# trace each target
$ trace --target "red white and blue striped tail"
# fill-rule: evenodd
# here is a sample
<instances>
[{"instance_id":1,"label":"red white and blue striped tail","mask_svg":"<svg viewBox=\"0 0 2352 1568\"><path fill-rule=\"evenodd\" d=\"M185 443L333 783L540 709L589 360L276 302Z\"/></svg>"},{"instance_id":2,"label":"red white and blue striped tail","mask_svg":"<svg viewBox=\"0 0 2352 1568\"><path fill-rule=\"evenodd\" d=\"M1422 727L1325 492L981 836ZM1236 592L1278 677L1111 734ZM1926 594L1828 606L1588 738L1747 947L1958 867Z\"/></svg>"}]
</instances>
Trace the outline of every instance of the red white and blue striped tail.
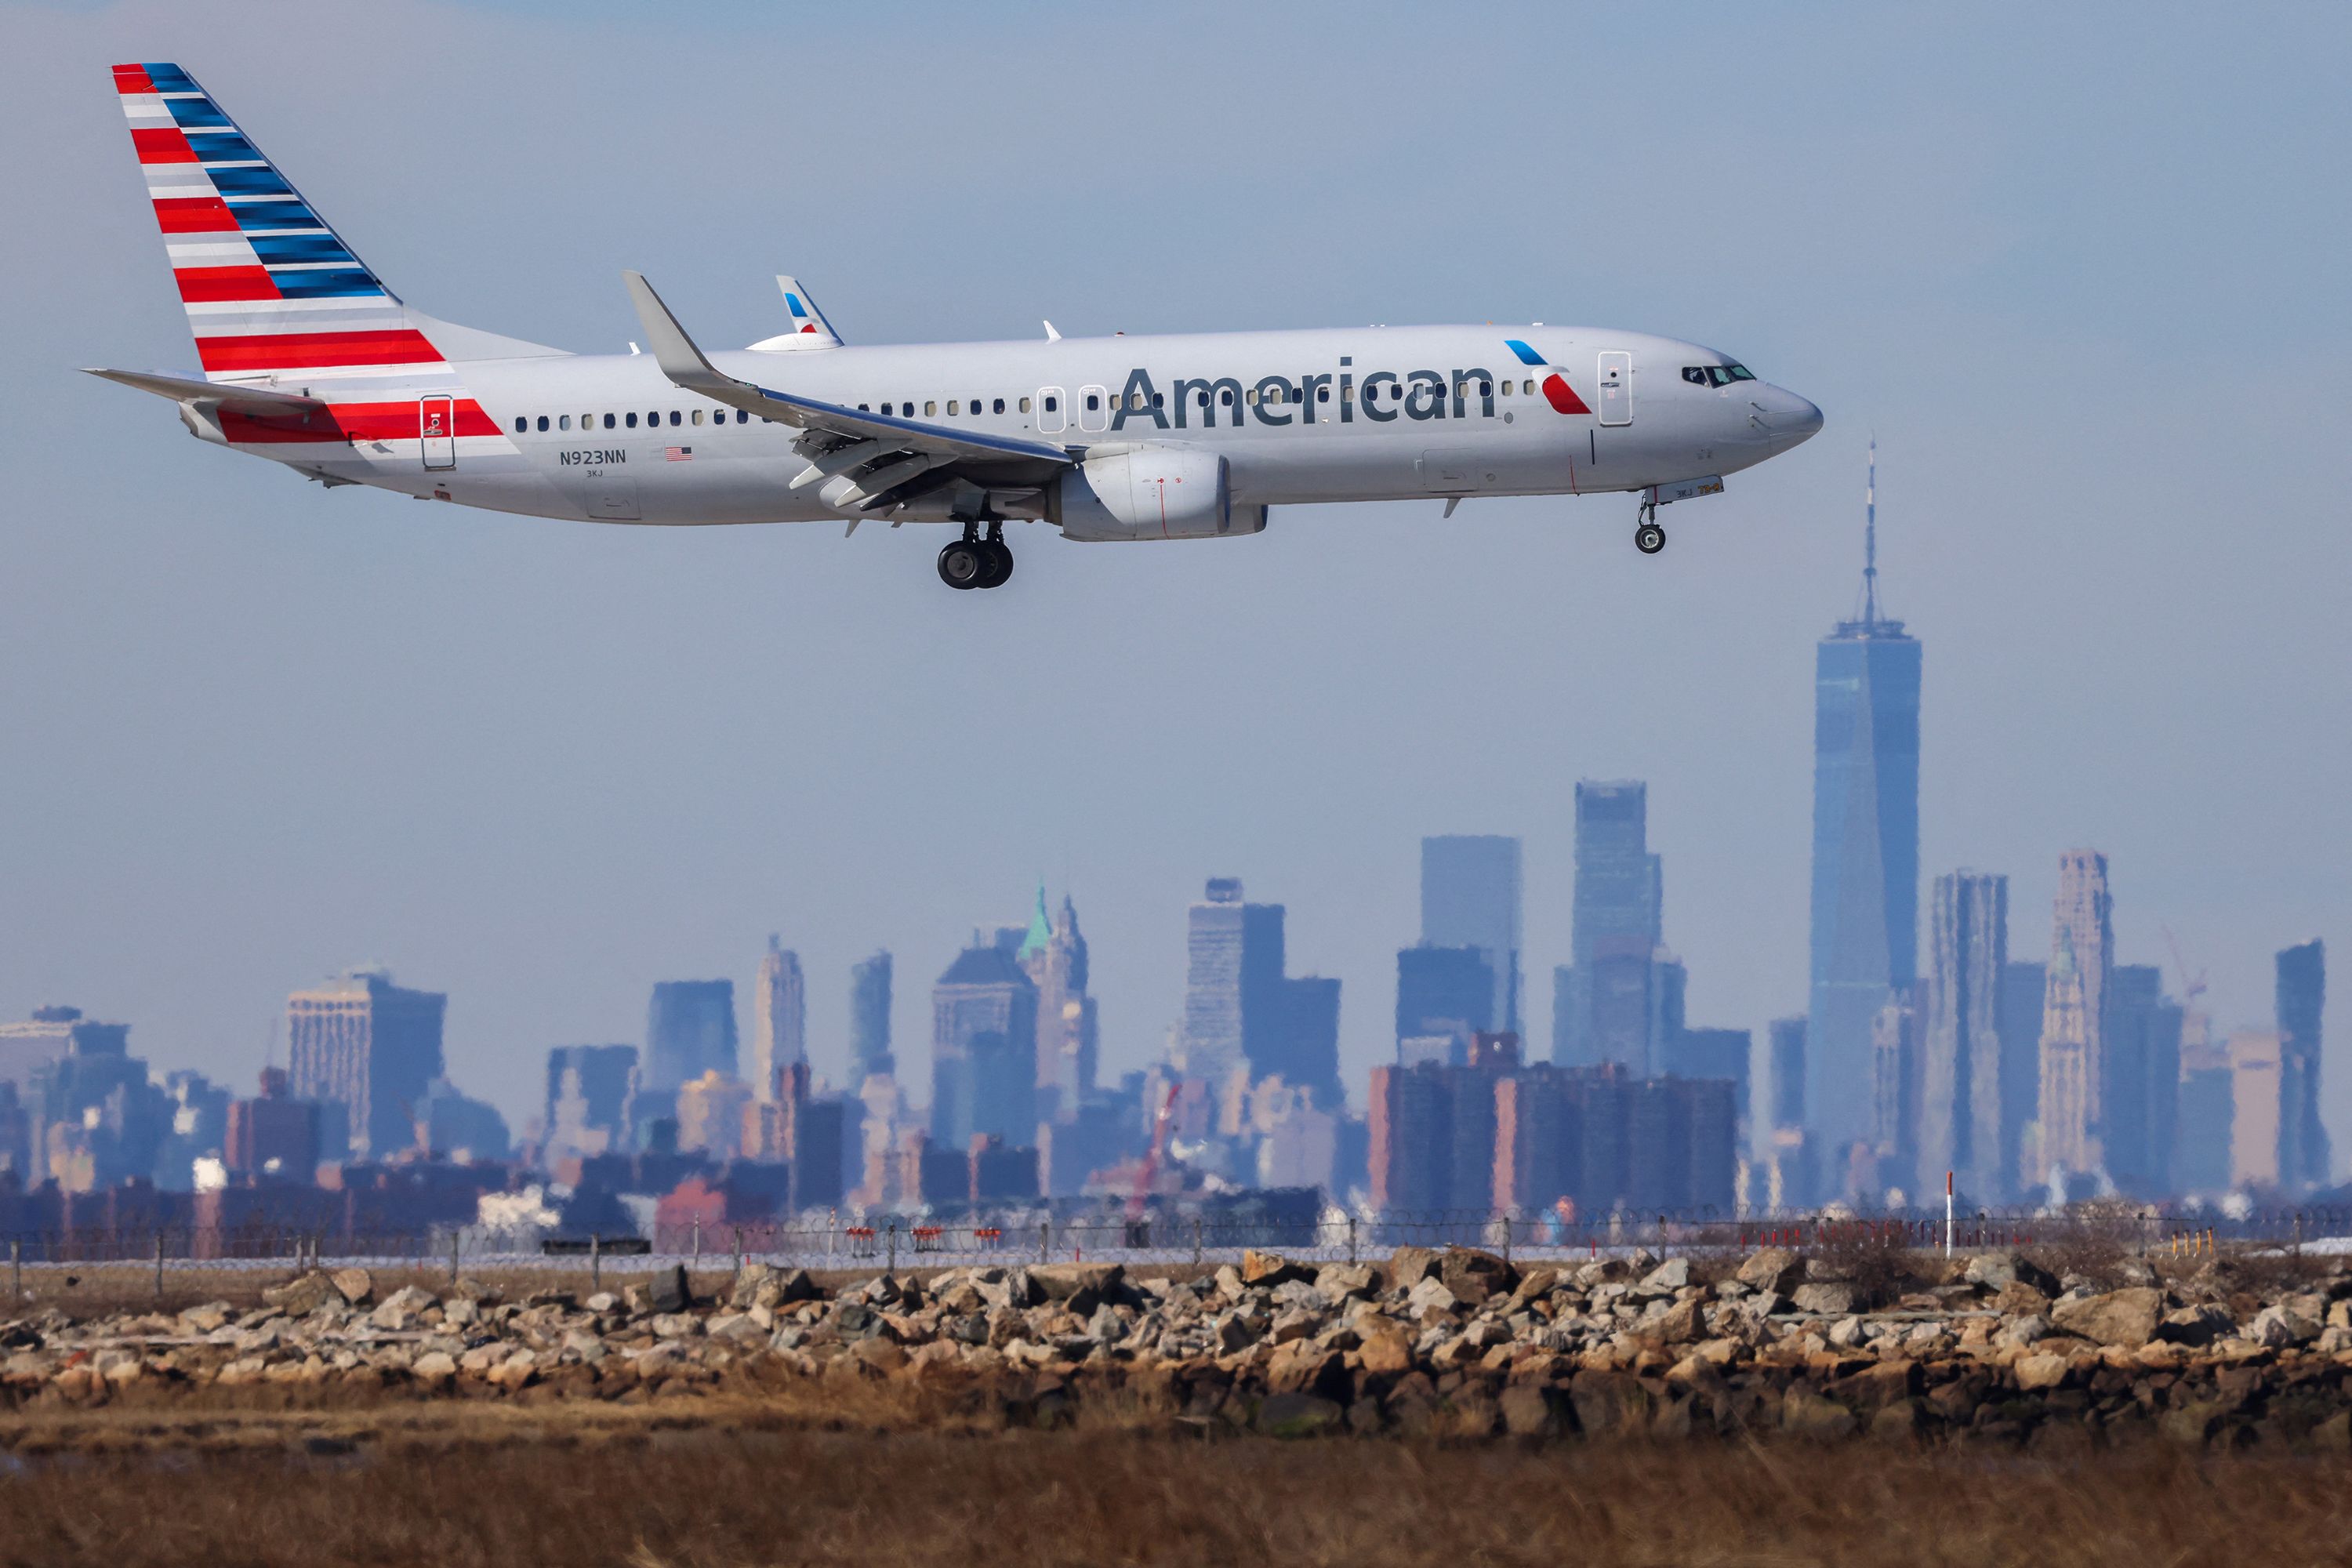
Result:
<instances>
[{"instance_id":1,"label":"red white and blue striped tail","mask_svg":"<svg viewBox=\"0 0 2352 1568\"><path fill-rule=\"evenodd\" d=\"M325 378L446 371L450 359L496 358L560 352L440 323L402 303L185 71L172 63L115 65L112 73L206 378L213 382Z\"/></svg>"}]
</instances>

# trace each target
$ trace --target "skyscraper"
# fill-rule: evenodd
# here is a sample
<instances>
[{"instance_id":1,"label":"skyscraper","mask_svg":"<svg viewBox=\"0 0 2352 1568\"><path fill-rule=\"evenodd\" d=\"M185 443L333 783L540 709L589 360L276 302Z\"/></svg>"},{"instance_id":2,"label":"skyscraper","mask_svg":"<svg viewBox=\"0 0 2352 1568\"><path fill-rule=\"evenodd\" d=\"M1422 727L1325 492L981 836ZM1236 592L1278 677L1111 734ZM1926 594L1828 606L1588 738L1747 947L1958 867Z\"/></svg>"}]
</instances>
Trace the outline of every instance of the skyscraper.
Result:
<instances>
[{"instance_id":1,"label":"skyscraper","mask_svg":"<svg viewBox=\"0 0 2352 1568\"><path fill-rule=\"evenodd\" d=\"M777 1099L779 1075L790 1066L806 1061L804 980L797 953L782 949L779 937L771 933L767 952L762 959L754 993L752 1087L756 1099L766 1101Z\"/></svg>"},{"instance_id":2,"label":"skyscraper","mask_svg":"<svg viewBox=\"0 0 2352 1568\"><path fill-rule=\"evenodd\" d=\"M1037 989L1008 950L976 937L943 974L934 988L932 1143L942 1149L967 1150L974 1134L996 1134L1014 1147L1034 1147L1037 1131L1036 1095Z\"/></svg>"},{"instance_id":3,"label":"skyscraper","mask_svg":"<svg viewBox=\"0 0 2352 1568\"><path fill-rule=\"evenodd\" d=\"M1487 1012L1493 1028L1516 1033L1520 1031L1521 848L1518 838L1500 836L1438 836L1421 840L1421 942L1437 948L1476 948L1492 973L1493 1002Z\"/></svg>"},{"instance_id":4,"label":"skyscraper","mask_svg":"<svg viewBox=\"0 0 2352 1568\"><path fill-rule=\"evenodd\" d=\"M2112 904L2105 857L2094 851L2077 850L2062 855L2054 913L2054 951L2047 983L2041 1052L2040 1135L2033 1184L2045 1183L2057 1169L2074 1175L2105 1170L2106 1093L2112 1070L2107 1050L2106 1009L2113 968Z\"/></svg>"},{"instance_id":5,"label":"skyscraper","mask_svg":"<svg viewBox=\"0 0 2352 1568\"><path fill-rule=\"evenodd\" d=\"M1311 1094L1315 1106L1335 1112L1346 1103L1339 1060L1340 981L1334 977L1286 977L1282 984L1287 1043L1284 1078Z\"/></svg>"},{"instance_id":6,"label":"skyscraper","mask_svg":"<svg viewBox=\"0 0 2352 1568\"><path fill-rule=\"evenodd\" d=\"M2325 1000L2324 943L2315 940L2278 952L2275 961L2275 1025L2281 1039L2282 1104L2281 1149L2281 1184L2296 1190L2326 1184L2330 1176L2330 1146L2320 1115L2322 1018Z\"/></svg>"},{"instance_id":7,"label":"skyscraper","mask_svg":"<svg viewBox=\"0 0 2352 1568\"><path fill-rule=\"evenodd\" d=\"M354 1158L382 1160L415 1143L415 1112L431 1083L444 1074L443 1031L446 995L400 988L381 970L350 970L326 984L290 995L288 1015L289 1075L294 1097L335 1107L338 1136L329 1138L320 1157L334 1161L345 1155L344 1138Z\"/></svg>"},{"instance_id":8,"label":"skyscraper","mask_svg":"<svg viewBox=\"0 0 2352 1568\"><path fill-rule=\"evenodd\" d=\"M852 967L851 977L850 1054L852 1086L876 1076L889 1077L896 1071L891 1045L892 957L887 951L879 951Z\"/></svg>"},{"instance_id":9,"label":"skyscraper","mask_svg":"<svg viewBox=\"0 0 2352 1568\"><path fill-rule=\"evenodd\" d=\"M1293 1084L1318 1088L1338 1102L1336 1063L1325 1049L1326 1034L1336 1036L1337 983L1286 976L1284 906L1246 904L1239 879L1219 878L1208 880L1203 900L1190 907L1186 1010L1179 1042L1183 1070L1190 1078L1222 1084L1244 1066L1253 1080L1278 1074Z\"/></svg>"},{"instance_id":10,"label":"skyscraper","mask_svg":"<svg viewBox=\"0 0 2352 1568\"><path fill-rule=\"evenodd\" d=\"M2172 1161L2180 1077L2181 1007L2163 996L2160 971L2150 965L2116 965L2113 969L2105 1011L2105 1064L2104 1145L2107 1171L2119 1190L2136 1195L2158 1198L2172 1192Z\"/></svg>"},{"instance_id":11,"label":"skyscraper","mask_svg":"<svg viewBox=\"0 0 2352 1568\"><path fill-rule=\"evenodd\" d=\"M2182 1194L2218 1194L2231 1186L2233 1124L2235 1120L2233 1066L2229 1046L2212 1041L2209 1018L2201 1010L2185 1009L2179 1070L2178 1127L2171 1183Z\"/></svg>"},{"instance_id":12,"label":"skyscraper","mask_svg":"<svg viewBox=\"0 0 2352 1568\"><path fill-rule=\"evenodd\" d=\"M1045 889L1041 883L1031 923L1015 956L1039 992L1036 1059L1041 1115L1050 1118L1076 1107L1095 1085L1097 1023L1095 999L1088 994L1088 950L1079 928L1073 900L1066 894L1057 921L1048 916Z\"/></svg>"},{"instance_id":13,"label":"skyscraper","mask_svg":"<svg viewBox=\"0 0 2352 1568\"><path fill-rule=\"evenodd\" d=\"M626 1045L562 1047L551 1049L548 1057L542 1159L551 1169L557 1161L596 1155L622 1149L627 1144L625 1117L631 1080L638 1061L638 1048Z\"/></svg>"},{"instance_id":14,"label":"skyscraper","mask_svg":"<svg viewBox=\"0 0 2352 1568\"><path fill-rule=\"evenodd\" d=\"M2007 879L1963 870L1937 879L1931 900L1930 966L1924 1027L1917 1180L1925 1188L1950 1171L1962 1190L1981 1202L1997 1202L2011 1180L2002 1159L2000 987L2006 968Z\"/></svg>"},{"instance_id":15,"label":"skyscraper","mask_svg":"<svg viewBox=\"0 0 2352 1568\"><path fill-rule=\"evenodd\" d=\"M1452 1042L1444 1058L1456 1066L1465 1061L1472 1037L1495 1028L1493 1008L1496 998L1493 970L1486 950L1475 946L1437 946L1425 943L1399 951L1397 957L1396 1036L1402 1061L1403 1041L1444 1037Z\"/></svg>"},{"instance_id":16,"label":"skyscraper","mask_svg":"<svg viewBox=\"0 0 2352 1568\"><path fill-rule=\"evenodd\" d=\"M1771 1020L1768 1031L1769 1104L1769 1125L1774 1129L1802 1127L1806 1106L1805 1049L1808 1035L1808 1021L1801 1016Z\"/></svg>"},{"instance_id":17,"label":"skyscraper","mask_svg":"<svg viewBox=\"0 0 2352 1568\"><path fill-rule=\"evenodd\" d=\"M1214 878L1208 879L1202 900L1191 906L1188 918L1188 972L1181 1046L1183 1069L1192 1078L1220 1082L1244 1062L1244 999L1245 973L1264 967L1262 958L1253 965L1246 955L1254 923L1263 942L1264 923L1250 921L1240 879Z\"/></svg>"},{"instance_id":18,"label":"skyscraper","mask_svg":"<svg viewBox=\"0 0 2352 1568\"><path fill-rule=\"evenodd\" d=\"M738 1073L738 1037L731 980L722 980L659 982L654 985L648 1013L646 1046L641 1063L641 1089L669 1095L712 1069L732 1079Z\"/></svg>"},{"instance_id":19,"label":"skyscraper","mask_svg":"<svg viewBox=\"0 0 2352 1568\"><path fill-rule=\"evenodd\" d=\"M1885 1194L1898 1190L1916 1196L1925 1178L1916 1160L1916 1131L1919 1121L1920 1055L1917 1009L1913 1001L1916 987L1890 992L1873 1024L1874 1115L1870 1193Z\"/></svg>"},{"instance_id":20,"label":"skyscraper","mask_svg":"<svg viewBox=\"0 0 2352 1568\"><path fill-rule=\"evenodd\" d=\"M1587 1064L1635 1058L1624 1038L1627 1016L1647 1016L1652 988L1649 972L1662 940L1662 866L1646 846L1646 785L1639 781L1579 781L1574 795L1576 859L1573 900L1572 960L1563 986L1568 1001L1565 1020L1555 1016L1554 1060L1566 1064ZM1614 1039L1601 1037L1612 1017L1618 1022Z\"/></svg>"},{"instance_id":21,"label":"skyscraper","mask_svg":"<svg viewBox=\"0 0 2352 1568\"><path fill-rule=\"evenodd\" d=\"M1811 907L1810 1123L1835 1157L1872 1131L1872 1025L1891 989L1909 987L1916 980L1920 646L1897 621L1882 616L1876 594L1874 442L1866 502L1865 558L1860 614L1838 626L1817 647L1814 803Z\"/></svg>"},{"instance_id":22,"label":"skyscraper","mask_svg":"<svg viewBox=\"0 0 2352 1568\"><path fill-rule=\"evenodd\" d=\"M1998 999L2000 1101L1999 1177L1990 1191L1977 1195L1988 1200L2008 1196L2033 1178L2027 1167L2026 1135L2038 1125L2040 1111L2041 1057L2040 1042L2047 982L2047 965L2011 961L2004 965Z\"/></svg>"},{"instance_id":23,"label":"skyscraper","mask_svg":"<svg viewBox=\"0 0 2352 1568\"><path fill-rule=\"evenodd\" d=\"M2275 1031L2239 1031L2230 1037L2227 1047L2231 1079L2231 1184L2235 1189L2275 1190L2281 1186L2284 1099L2282 1089L2282 1037Z\"/></svg>"}]
</instances>

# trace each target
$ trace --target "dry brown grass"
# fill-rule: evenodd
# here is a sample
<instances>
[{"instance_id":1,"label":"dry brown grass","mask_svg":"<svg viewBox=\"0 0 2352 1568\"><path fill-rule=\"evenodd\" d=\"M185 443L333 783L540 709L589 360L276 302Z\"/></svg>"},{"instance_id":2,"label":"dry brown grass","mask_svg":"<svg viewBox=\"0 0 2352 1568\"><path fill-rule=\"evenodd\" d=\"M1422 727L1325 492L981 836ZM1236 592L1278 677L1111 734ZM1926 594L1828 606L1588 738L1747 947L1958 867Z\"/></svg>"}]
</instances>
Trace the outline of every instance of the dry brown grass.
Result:
<instances>
[{"instance_id":1,"label":"dry brown grass","mask_svg":"<svg viewBox=\"0 0 2352 1568\"><path fill-rule=\"evenodd\" d=\"M226 1565L437 1564L454 1568L553 1564L928 1564L1278 1563L1712 1564L2075 1565L2345 1562L2352 1552L2352 1495L2344 1465L2277 1458L2194 1459L2162 1448L2089 1457L2069 1463L1869 1449L1435 1447L1363 1441L1187 1440L1087 1431L951 1436L662 1426L647 1413L599 1433L461 1424L435 1436L384 1427L351 1453L225 1446L217 1430L185 1447L37 1462L0 1481L0 1563L134 1568L199 1562Z\"/></svg>"}]
</instances>

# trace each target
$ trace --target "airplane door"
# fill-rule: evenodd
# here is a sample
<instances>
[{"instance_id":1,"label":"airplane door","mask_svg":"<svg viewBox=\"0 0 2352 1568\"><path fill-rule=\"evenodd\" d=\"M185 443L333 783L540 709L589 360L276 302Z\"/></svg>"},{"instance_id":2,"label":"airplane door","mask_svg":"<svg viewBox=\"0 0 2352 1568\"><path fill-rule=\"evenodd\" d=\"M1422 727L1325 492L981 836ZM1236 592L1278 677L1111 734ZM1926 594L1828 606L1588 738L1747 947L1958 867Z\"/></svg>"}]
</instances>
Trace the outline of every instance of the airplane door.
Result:
<instances>
[{"instance_id":1,"label":"airplane door","mask_svg":"<svg viewBox=\"0 0 2352 1568\"><path fill-rule=\"evenodd\" d=\"M1103 386L1088 385L1079 388L1078 423L1081 431L1100 432L1108 428L1110 416L1108 392Z\"/></svg>"},{"instance_id":2,"label":"airplane door","mask_svg":"<svg viewBox=\"0 0 2352 1568\"><path fill-rule=\"evenodd\" d=\"M454 405L451 395L429 395L419 399L419 421L423 467L428 470L455 468L457 457Z\"/></svg>"},{"instance_id":3,"label":"airplane door","mask_svg":"<svg viewBox=\"0 0 2352 1568\"><path fill-rule=\"evenodd\" d=\"M1599 353L1598 379L1599 384L1598 422L1602 426L1625 426L1633 423L1633 392L1631 383L1633 355L1628 352L1611 351Z\"/></svg>"},{"instance_id":4,"label":"airplane door","mask_svg":"<svg viewBox=\"0 0 2352 1568\"><path fill-rule=\"evenodd\" d=\"M1038 389L1036 427L1041 434L1059 434L1067 427L1066 395L1060 386L1048 386Z\"/></svg>"}]
</instances>

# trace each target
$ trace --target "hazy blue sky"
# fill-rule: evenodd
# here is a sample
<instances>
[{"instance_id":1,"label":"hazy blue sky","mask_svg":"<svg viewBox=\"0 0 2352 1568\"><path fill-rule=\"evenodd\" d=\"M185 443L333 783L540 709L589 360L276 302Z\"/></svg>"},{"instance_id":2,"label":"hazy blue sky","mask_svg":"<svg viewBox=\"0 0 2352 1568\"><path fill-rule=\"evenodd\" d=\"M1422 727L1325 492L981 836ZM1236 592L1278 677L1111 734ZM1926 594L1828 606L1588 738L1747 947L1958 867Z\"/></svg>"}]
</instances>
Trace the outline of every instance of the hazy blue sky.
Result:
<instances>
[{"instance_id":1,"label":"hazy blue sky","mask_svg":"<svg viewBox=\"0 0 2352 1568\"><path fill-rule=\"evenodd\" d=\"M2123 955L2159 962L2168 925L2227 1024L2268 1024L2272 951L2317 933L2336 947L2329 1095L2339 1151L2352 1136L2352 665L2346 631L2352 16L2341 6L1121 6L172 4L0 7L0 123L8 140L0 392L0 1017L58 1000L132 1023L135 1050L249 1082L288 990L361 960L447 993L454 1076L525 1116L550 1044L639 1038L653 979L751 973L771 930L804 955L819 1068L839 1070L848 963L880 944L898 953L900 1059L924 1082L929 983L973 926L1019 921L1038 875L1075 894L1093 947L1109 1068L1141 1064L1180 1009L1185 907L1212 873L1289 906L1293 970L1340 975L1349 1084L1389 1047L1394 949L1415 937L1417 837L1433 831L1523 835L1531 1023L1548 1039L1549 966L1568 953L1573 780L1643 776L1695 1021L1753 1026L1803 1006L1812 643L1854 601L1864 442L1879 435L1885 596L1926 642L1922 865L2009 872L2016 955L2045 953L2057 854L2080 844L2110 855ZM779 331L774 271L796 271L856 342L1108 331L1528 318L1654 329L1717 345L1824 406L1824 435L1668 517L1672 548L1637 556L1630 497L1283 510L1262 538L1162 547L1079 547L1029 528L1011 588L954 595L933 576L936 530L643 530L516 519L317 486L188 439L165 405L70 371L194 363L105 66L175 59L204 82L398 292L440 317L576 349L614 349L635 331L618 271L641 267L708 344Z\"/></svg>"}]
</instances>

